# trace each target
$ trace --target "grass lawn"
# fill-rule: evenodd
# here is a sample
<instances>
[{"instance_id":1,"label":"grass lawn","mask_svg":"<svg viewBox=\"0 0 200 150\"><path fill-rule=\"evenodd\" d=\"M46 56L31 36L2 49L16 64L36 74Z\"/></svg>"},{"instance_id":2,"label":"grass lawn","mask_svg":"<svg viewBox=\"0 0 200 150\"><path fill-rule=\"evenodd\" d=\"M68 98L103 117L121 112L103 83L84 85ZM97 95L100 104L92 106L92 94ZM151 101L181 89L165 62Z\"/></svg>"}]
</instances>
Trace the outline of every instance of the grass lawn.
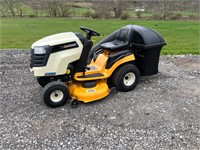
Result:
<instances>
[{"instance_id":1,"label":"grass lawn","mask_svg":"<svg viewBox=\"0 0 200 150\"><path fill-rule=\"evenodd\" d=\"M0 49L9 49L13 48L22 49L30 49L32 43L41 38L49 35L57 33L70 31L75 32L80 32L85 35L79 28L81 26L85 26L93 29L101 33L101 37L93 37L94 44L98 42L114 31L128 24L134 24L143 26L151 28L159 32L163 36L167 43L167 46L163 47L162 54L200 54L199 43L200 42L199 35L199 21L157 21L147 20L143 21L135 20L104 20L82 19L77 19L55 18L1 18L1 28Z\"/></svg>"}]
</instances>

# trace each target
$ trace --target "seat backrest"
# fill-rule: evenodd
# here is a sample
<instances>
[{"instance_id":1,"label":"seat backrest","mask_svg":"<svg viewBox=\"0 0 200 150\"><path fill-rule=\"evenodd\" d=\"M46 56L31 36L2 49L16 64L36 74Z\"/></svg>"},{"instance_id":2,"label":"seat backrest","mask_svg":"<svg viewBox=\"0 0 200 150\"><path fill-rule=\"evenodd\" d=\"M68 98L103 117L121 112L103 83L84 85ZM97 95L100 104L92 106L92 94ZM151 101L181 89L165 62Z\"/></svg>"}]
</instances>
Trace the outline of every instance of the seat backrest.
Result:
<instances>
[{"instance_id":1,"label":"seat backrest","mask_svg":"<svg viewBox=\"0 0 200 150\"><path fill-rule=\"evenodd\" d=\"M90 54L88 58L88 65L91 62L93 55L94 54L96 50L101 48L101 44L109 42L118 41L116 42L120 41L125 44L127 41L127 46L129 50L130 46L131 42L132 44L133 38L134 34L133 36L134 30L133 25L128 25L112 33L104 39L98 43L93 47L92 48Z\"/></svg>"},{"instance_id":2,"label":"seat backrest","mask_svg":"<svg viewBox=\"0 0 200 150\"><path fill-rule=\"evenodd\" d=\"M125 43L129 44L132 40L132 28L130 26L126 26L122 28L117 32L115 40Z\"/></svg>"},{"instance_id":3,"label":"seat backrest","mask_svg":"<svg viewBox=\"0 0 200 150\"><path fill-rule=\"evenodd\" d=\"M128 30L125 28L121 28L123 29L120 29L116 35L116 36L115 40L125 43L128 41L128 36L127 38Z\"/></svg>"}]
</instances>

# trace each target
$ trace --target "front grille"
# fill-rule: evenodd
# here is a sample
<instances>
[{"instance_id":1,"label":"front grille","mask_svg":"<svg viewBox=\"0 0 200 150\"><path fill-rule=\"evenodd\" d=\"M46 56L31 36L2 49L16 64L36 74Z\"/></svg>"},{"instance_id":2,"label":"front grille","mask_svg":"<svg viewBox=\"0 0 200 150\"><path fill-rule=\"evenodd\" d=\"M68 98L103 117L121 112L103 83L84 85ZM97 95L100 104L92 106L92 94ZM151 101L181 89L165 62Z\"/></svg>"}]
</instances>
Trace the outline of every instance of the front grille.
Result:
<instances>
[{"instance_id":1,"label":"front grille","mask_svg":"<svg viewBox=\"0 0 200 150\"><path fill-rule=\"evenodd\" d=\"M45 54L34 54L34 50L32 48L31 50L31 62L30 66L31 68L34 67L39 67L46 66L50 53L48 50Z\"/></svg>"}]
</instances>

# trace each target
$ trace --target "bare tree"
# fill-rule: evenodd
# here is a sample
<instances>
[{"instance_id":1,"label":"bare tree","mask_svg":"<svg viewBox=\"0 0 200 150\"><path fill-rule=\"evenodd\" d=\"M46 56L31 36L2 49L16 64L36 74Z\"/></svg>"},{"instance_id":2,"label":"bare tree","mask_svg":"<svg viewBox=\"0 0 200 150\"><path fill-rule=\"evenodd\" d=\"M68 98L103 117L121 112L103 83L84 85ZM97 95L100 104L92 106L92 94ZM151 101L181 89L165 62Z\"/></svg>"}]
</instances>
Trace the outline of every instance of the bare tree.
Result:
<instances>
[{"instance_id":1,"label":"bare tree","mask_svg":"<svg viewBox=\"0 0 200 150\"><path fill-rule=\"evenodd\" d=\"M12 1L8 0L5 0L5 1L8 6L11 13L13 17L15 17L15 13L14 8Z\"/></svg>"},{"instance_id":2,"label":"bare tree","mask_svg":"<svg viewBox=\"0 0 200 150\"><path fill-rule=\"evenodd\" d=\"M127 9L128 5L129 3L130 5L130 2L119 0L109 0L110 5L111 9L112 10L113 10L115 17L116 18L122 17L121 16L123 11Z\"/></svg>"},{"instance_id":3,"label":"bare tree","mask_svg":"<svg viewBox=\"0 0 200 150\"><path fill-rule=\"evenodd\" d=\"M180 0L179 1L165 0L159 0L161 1L156 1L152 4L154 4L153 8L156 13L157 11L157 15L158 14L160 18L158 19L162 19L164 20L169 18L175 13L173 12L177 12L177 11L181 10L182 7L184 3L184 0L180 1Z\"/></svg>"},{"instance_id":4,"label":"bare tree","mask_svg":"<svg viewBox=\"0 0 200 150\"><path fill-rule=\"evenodd\" d=\"M4 5L4 7L5 7L10 11L9 16L10 14L14 17L17 16L17 15L22 17L23 15L23 7L25 2L22 0L2 0L2 3L7 5ZM4 9L6 8L2 8L1 11L1 13L3 9Z\"/></svg>"},{"instance_id":5,"label":"bare tree","mask_svg":"<svg viewBox=\"0 0 200 150\"><path fill-rule=\"evenodd\" d=\"M66 17L70 15L72 13L71 8L71 3L70 2L66 2L60 1L59 4L59 11L60 9L59 15L62 17Z\"/></svg>"},{"instance_id":6,"label":"bare tree","mask_svg":"<svg viewBox=\"0 0 200 150\"><path fill-rule=\"evenodd\" d=\"M36 2L36 1L26 4L33 9L31 10L33 10L34 14L31 15L35 16L40 16L38 15L42 13L42 11L43 11L41 2L39 1Z\"/></svg>"},{"instance_id":7,"label":"bare tree","mask_svg":"<svg viewBox=\"0 0 200 150\"><path fill-rule=\"evenodd\" d=\"M56 0L52 0L54 1L48 1L46 5L47 7L47 11L50 17L57 17L58 13L58 4Z\"/></svg>"},{"instance_id":8,"label":"bare tree","mask_svg":"<svg viewBox=\"0 0 200 150\"><path fill-rule=\"evenodd\" d=\"M95 11L95 13L96 17L103 18L109 18L111 16L112 12L114 13L114 17L116 18L120 18L124 10L126 10L128 6L129 3L130 5L130 2L119 0L106 0L108 1L104 0L105 1L100 0L102 1L93 1L93 8Z\"/></svg>"},{"instance_id":9,"label":"bare tree","mask_svg":"<svg viewBox=\"0 0 200 150\"><path fill-rule=\"evenodd\" d=\"M68 0L67 2L66 0L64 1L52 0L54 1L48 1L47 4L47 11L49 15L49 16L54 17L65 17L70 15L71 13L71 5Z\"/></svg>"},{"instance_id":10,"label":"bare tree","mask_svg":"<svg viewBox=\"0 0 200 150\"><path fill-rule=\"evenodd\" d=\"M0 1L0 16L7 16L7 9L4 7L7 5L4 1Z\"/></svg>"},{"instance_id":11,"label":"bare tree","mask_svg":"<svg viewBox=\"0 0 200 150\"><path fill-rule=\"evenodd\" d=\"M93 8L95 11L95 18L109 18L110 16L110 10L109 1L93 1Z\"/></svg>"},{"instance_id":12,"label":"bare tree","mask_svg":"<svg viewBox=\"0 0 200 150\"><path fill-rule=\"evenodd\" d=\"M23 17L23 5L24 3L19 0L16 1L16 6L15 6L17 10L19 16L22 17Z\"/></svg>"}]
</instances>

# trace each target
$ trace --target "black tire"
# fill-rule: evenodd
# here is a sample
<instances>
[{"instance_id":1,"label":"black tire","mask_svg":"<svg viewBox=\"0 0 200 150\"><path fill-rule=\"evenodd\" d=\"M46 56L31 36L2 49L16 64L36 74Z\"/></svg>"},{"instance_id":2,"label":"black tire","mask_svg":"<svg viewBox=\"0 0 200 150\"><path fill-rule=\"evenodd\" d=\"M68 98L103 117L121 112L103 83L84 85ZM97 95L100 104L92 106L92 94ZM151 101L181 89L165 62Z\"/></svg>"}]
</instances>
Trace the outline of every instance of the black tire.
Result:
<instances>
[{"instance_id":1,"label":"black tire","mask_svg":"<svg viewBox=\"0 0 200 150\"><path fill-rule=\"evenodd\" d=\"M47 85L47 84L51 82L50 77L37 77L37 81L39 84L40 85L43 87Z\"/></svg>"},{"instance_id":2,"label":"black tire","mask_svg":"<svg viewBox=\"0 0 200 150\"><path fill-rule=\"evenodd\" d=\"M70 96L69 94L69 90L66 84L62 82L54 81L55 82L51 82L44 87L43 90L43 99L46 105L48 105L50 107L54 108L62 106L66 103Z\"/></svg>"},{"instance_id":3,"label":"black tire","mask_svg":"<svg viewBox=\"0 0 200 150\"><path fill-rule=\"evenodd\" d=\"M114 73L112 77L113 85L120 91L127 92L132 90L136 87L139 82L140 78L140 73L137 67L132 64L125 64L123 65L118 68L117 69Z\"/></svg>"}]
</instances>

